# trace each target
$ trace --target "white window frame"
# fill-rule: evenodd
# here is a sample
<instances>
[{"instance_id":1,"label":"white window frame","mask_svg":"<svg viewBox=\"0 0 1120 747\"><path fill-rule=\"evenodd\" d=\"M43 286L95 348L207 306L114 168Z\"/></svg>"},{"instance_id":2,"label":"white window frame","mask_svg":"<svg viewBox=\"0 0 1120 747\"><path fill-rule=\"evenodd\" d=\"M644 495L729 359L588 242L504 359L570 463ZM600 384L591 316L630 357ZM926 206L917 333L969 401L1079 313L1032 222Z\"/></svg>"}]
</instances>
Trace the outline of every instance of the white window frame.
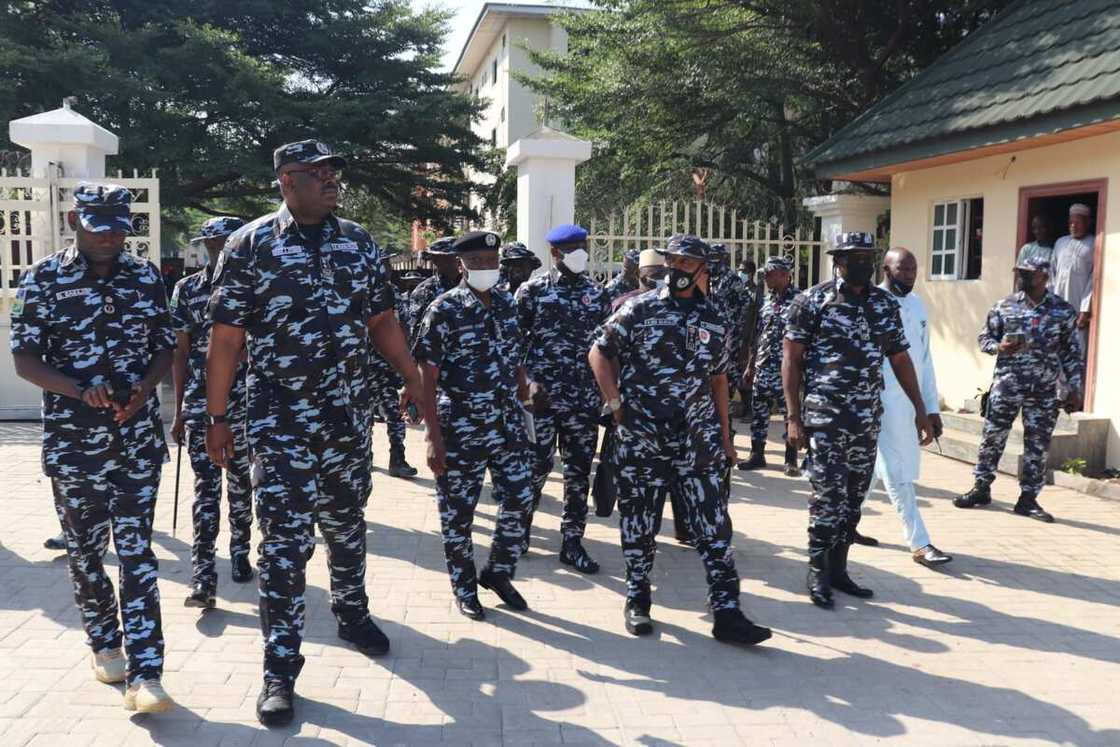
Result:
<instances>
[{"instance_id":1,"label":"white window frame","mask_svg":"<svg viewBox=\"0 0 1120 747\"><path fill-rule=\"evenodd\" d=\"M930 217L930 232L928 277L932 280L960 280L963 276L963 267L966 253L964 236L970 221L971 199L983 199L982 195L976 195L932 202ZM953 270L947 273L944 268L946 257L952 257ZM955 207L955 221L949 221L950 207ZM935 261L936 257L941 257L941 265L939 270L935 270ZM942 209L941 222L938 221L938 208ZM939 236L941 241L941 248L937 249ZM952 246L946 246L951 241Z\"/></svg>"}]
</instances>

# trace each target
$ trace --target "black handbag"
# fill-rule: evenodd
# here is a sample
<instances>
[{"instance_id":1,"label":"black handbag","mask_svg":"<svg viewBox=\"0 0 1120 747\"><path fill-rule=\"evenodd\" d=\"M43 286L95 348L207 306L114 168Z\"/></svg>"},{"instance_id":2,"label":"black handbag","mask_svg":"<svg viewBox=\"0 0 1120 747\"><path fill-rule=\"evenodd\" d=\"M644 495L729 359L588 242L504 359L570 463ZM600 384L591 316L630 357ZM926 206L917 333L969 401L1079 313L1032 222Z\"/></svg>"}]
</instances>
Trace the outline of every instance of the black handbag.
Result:
<instances>
[{"instance_id":1,"label":"black handbag","mask_svg":"<svg viewBox=\"0 0 1120 747\"><path fill-rule=\"evenodd\" d=\"M615 480L615 430L613 422L606 429L599 455L599 460L596 470L592 487L592 496L595 506L595 516L606 518L611 516L617 499L617 490Z\"/></svg>"}]
</instances>

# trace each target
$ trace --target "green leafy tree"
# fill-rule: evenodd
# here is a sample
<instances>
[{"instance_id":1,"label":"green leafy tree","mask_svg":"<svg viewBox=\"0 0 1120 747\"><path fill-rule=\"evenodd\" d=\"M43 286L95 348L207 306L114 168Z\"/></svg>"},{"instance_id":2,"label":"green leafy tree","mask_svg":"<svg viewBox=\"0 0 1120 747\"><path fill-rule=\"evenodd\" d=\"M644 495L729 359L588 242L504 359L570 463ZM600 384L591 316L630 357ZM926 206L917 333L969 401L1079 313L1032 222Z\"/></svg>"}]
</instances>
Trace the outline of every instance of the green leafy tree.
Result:
<instances>
[{"instance_id":1,"label":"green leafy tree","mask_svg":"<svg viewBox=\"0 0 1120 747\"><path fill-rule=\"evenodd\" d=\"M448 19L446 11L414 11L407 0L283 0L11 0L0 5L0 65L6 84L0 88L0 122L57 107L65 96L77 97L73 107L121 136L122 151L113 164L126 170L158 168L169 230L183 230L188 208L200 214L233 213L250 217L262 211L274 197L271 151L282 143L310 137L320 137L349 158L345 179L363 209L402 221L418 217L443 226L468 213L466 168L482 167L481 142L469 130L479 104L452 89L453 77L437 70ZM10 148L5 131L0 137L0 151Z\"/></svg>"},{"instance_id":2,"label":"green leafy tree","mask_svg":"<svg viewBox=\"0 0 1120 747\"><path fill-rule=\"evenodd\" d=\"M636 199L701 196L792 225L798 221L801 198L818 187L799 157L907 78L916 73L1003 7L1009 0L766 0L600 0L593 12L568 14L561 19L569 34L569 54L532 53L544 73L526 81L549 99L553 111L569 130L596 143L593 159L580 169L578 198L583 210L624 205Z\"/></svg>"}]
</instances>

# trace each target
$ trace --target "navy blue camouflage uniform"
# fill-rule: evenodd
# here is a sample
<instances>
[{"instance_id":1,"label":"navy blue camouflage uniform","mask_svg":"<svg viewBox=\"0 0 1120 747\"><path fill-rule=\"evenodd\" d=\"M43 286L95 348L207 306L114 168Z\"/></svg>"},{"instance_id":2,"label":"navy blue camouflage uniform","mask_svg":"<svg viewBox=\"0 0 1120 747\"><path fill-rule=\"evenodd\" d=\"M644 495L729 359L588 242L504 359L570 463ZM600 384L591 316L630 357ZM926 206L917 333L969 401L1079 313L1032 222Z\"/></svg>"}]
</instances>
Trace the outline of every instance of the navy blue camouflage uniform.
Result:
<instances>
[{"instance_id":1,"label":"navy blue camouflage uniform","mask_svg":"<svg viewBox=\"0 0 1120 747\"><path fill-rule=\"evenodd\" d=\"M607 358L617 361L624 421L617 426L617 483L621 538L626 568L628 603L648 610L651 600L651 579L656 547L654 530L658 500L676 481L686 513L686 521L706 570L710 606L713 611L739 608L739 581L733 558L730 520L721 493L727 461L722 448L722 430L712 392L711 377L728 371L728 331L716 308L705 298L679 300L666 288L632 297L604 323L594 343Z\"/></svg>"},{"instance_id":2,"label":"navy blue camouflage uniform","mask_svg":"<svg viewBox=\"0 0 1120 747\"><path fill-rule=\"evenodd\" d=\"M56 510L65 535L70 576L88 644L94 652L115 651L125 644L127 685L160 678L165 660L157 577L158 563L150 542L162 465L169 459L155 390L131 419L117 425L112 410L92 408L80 400L44 390L42 407L43 429L42 469L51 482ZM116 399L123 404L131 388L147 374L156 356L175 347L161 273L150 263L122 250L109 277L99 277L75 245L44 258L23 274L12 309L11 352L32 355L53 369L81 383L82 388L111 385ZM124 187L80 185L75 194L75 206L87 231L84 206L119 212L119 230L128 230L130 196ZM102 561L111 534L118 558L120 605Z\"/></svg>"},{"instance_id":3,"label":"navy blue camouflage uniform","mask_svg":"<svg viewBox=\"0 0 1120 747\"><path fill-rule=\"evenodd\" d=\"M440 296L429 306L412 345L416 363L437 368L437 409L446 451L446 471L435 480L446 561L453 590L459 600L477 596L477 574L474 559L472 525L486 470L490 470L494 493L501 496L487 568L499 576L512 577L521 552L527 517L533 498L530 443L517 393L517 371L525 355L513 299L507 292L490 291L491 306L487 307L464 282Z\"/></svg>"},{"instance_id":4,"label":"navy blue camouflage uniform","mask_svg":"<svg viewBox=\"0 0 1120 747\"><path fill-rule=\"evenodd\" d=\"M296 678L304 662L300 652L305 616L305 567L314 550L314 525L318 526L326 542L331 591L331 609L341 625L355 624L368 616L368 598L365 588L366 533L363 513L370 491L370 430L373 401L367 321L394 307L394 294L380 248L360 225L331 215L318 227L300 227L286 206L243 227L228 240L214 275L210 312L213 322L245 328L249 360L247 380L247 423L255 510L262 539L258 547L260 624L264 635L265 677Z\"/></svg>"},{"instance_id":5,"label":"navy blue camouflage uniform","mask_svg":"<svg viewBox=\"0 0 1120 747\"><path fill-rule=\"evenodd\" d=\"M772 408L775 403L779 412L785 415L786 405L783 392L781 371L783 354L783 340L785 336L788 311L803 294L791 284L786 290L780 293L769 292L757 318L755 339L757 346L755 351L751 401L752 410L751 429L751 440L766 440Z\"/></svg>"},{"instance_id":6,"label":"navy blue camouflage uniform","mask_svg":"<svg viewBox=\"0 0 1120 747\"><path fill-rule=\"evenodd\" d=\"M411 342L417 339L419 329L427 309L438 296L454 288L459 284L457 280L445 279L438 272L423 281L409 294L408 315L411 326L408 337Z\"/></svg>"},{"instance_id":7,"label":"navy blue camouflage uniform","mask_svg":"<svg viewBox=\"0 0 1120 747\"><path fill-rule=\"evenodd\" d=\"M1015 418L1022 413L1024 451L1020 482L1023 495L1035 499L1043 488L1049 447L1059 408L1058 391L1059 376L1063 375L1071 391L1083 391L1084 373L1076 324L1077 311L1069 304L1049 291L1036 307L1022 291L1000 300L991 310L978 338L981 351L997 356L979 455L974 474L977 485L988 488L994 480L997 467ZM1011 330L1024 335L1027 343L1014 353L1002 353L997 350L1000 343Z\"/></svg>"},{"instance_id":8,"label":"navy blue camouflage uniform","mask_svg":"<svg viewBox=\"0 0 1120 747\"><path fill-rule=\"evenodd\" d=\"M520 328L524 339L525 367L528 378L545 389L551 401L549 411L535 414L534 501L525 525L528 533L547 478L552 469L557 443L563 460L564 494L561 533L564 542L578 542L583 536L586 524L590 471L598 440L598 422L602 405L601 396L587 360L587 354L599 326L611 313L611 300L607 291L584 274L567 276L554 268L550 273L529 280L518 289L516 299Z\"/></svg>"},{"instance_id":9,"label":"navy blue camouflage uniform","mask_svg":"<svg viewBox=\"0 0 1120 747\"><path fill-rule=\"evenodd\" d=\"M388 361L375 351L372 351L371 364L374 407L373 419L385 423L391 448L394 452L399 450L403 457L406 426L400 408L399 390L404 384L403 380ZM409 314L410 301L407 294L396 292L394 303L394 309L398 320L406 334L412 329Z\"/></svg>"},{"instance_id":10,"label":"navy blue camouflage uniform","mask_svg":"<svg viewBox=\"0 0 1120 747\"><path fill-rule=\"evenodd\" d=\"M743 324L751 310L752 294L736 273L730 271L728 267L720 265L719 269L712 274L710 284L710 300L718 308L728 330L728 380L733 389L742 377L741 357L743 350Z\"/></svg>"},{"instance_id":11,"label":"navy blue camouflage uniform","mask_svg":"<svg viewBox=\"0 0 1120 747\"><path fill-rule=\"evenodd\" d=\"M608 281L605 287L609 297L612 302L631 292L638 290L639 286L637 280L628 278L624 272L620 272L615 277ZM639 252L636 250L630 250L624 253L624 264L630 264L636 267L639 261Z\"/></svg>"},{"instance_id":12,"label":"navy blue camouflage uniform","mask_svg":"<svg viewBox=\"0 0 1120 747\"><path fill-rule=\"evenodd\" d=\"M207 310L211 294L212 268L208 265L197 272L182 279L175 286L171 301L171 315L174 332L189 335L190 343L181 417L187 427L187 449L195 479L192 509L193 537L191 553L193 583L213 593L217 586L215 546L220 524L222 485L222 469L208 457L205 443L206 390L205 379L206 357L209 344L211 323ZM229 399L227 415L234 438L234 452L226 473L226 488L229 505L230 556L235 565L239 558L248 556L250 549L252 514L252 501L245 417L245 381L247 364L243 362L237 368Z\"/></svg>"},{"instance_id":13,"label":"navy blue camouflage uniform","mask_svg":"<svg viewBox=\"0 0 1120 747\"><path fill-rule=\"evenodd\" d=\"M789 309L785 339L805 345L802 420L811 451L807 463L813 495L810 501L809 553L828 552L839 545L851 543L861 515L861 505L872 477L881 417L882 365L885 358L907 350L899 308L890 293L871 284L856 295L844 280L835 278L794 297Z\"/></svg>"}]
</instances>

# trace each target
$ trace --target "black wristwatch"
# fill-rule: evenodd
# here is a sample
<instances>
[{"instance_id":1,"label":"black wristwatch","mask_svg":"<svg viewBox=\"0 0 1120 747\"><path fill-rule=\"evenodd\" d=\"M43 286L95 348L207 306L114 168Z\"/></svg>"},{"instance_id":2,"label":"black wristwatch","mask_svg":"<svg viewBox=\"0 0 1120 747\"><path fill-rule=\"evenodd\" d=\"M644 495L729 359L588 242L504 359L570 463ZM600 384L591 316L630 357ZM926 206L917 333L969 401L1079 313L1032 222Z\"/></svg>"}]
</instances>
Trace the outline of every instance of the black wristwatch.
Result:
<instances>
[{"instance_id":1,"label":"black wristwatch","mask_svg":"<svg viewBox=\"0 0 1120 747\"><path fill-rule=\"evenodd\" d=\"M208 427L220 424L226 424L229 422L226 414L214 414L206 413L206 422Z\"/></svg>"}]
</instances>

